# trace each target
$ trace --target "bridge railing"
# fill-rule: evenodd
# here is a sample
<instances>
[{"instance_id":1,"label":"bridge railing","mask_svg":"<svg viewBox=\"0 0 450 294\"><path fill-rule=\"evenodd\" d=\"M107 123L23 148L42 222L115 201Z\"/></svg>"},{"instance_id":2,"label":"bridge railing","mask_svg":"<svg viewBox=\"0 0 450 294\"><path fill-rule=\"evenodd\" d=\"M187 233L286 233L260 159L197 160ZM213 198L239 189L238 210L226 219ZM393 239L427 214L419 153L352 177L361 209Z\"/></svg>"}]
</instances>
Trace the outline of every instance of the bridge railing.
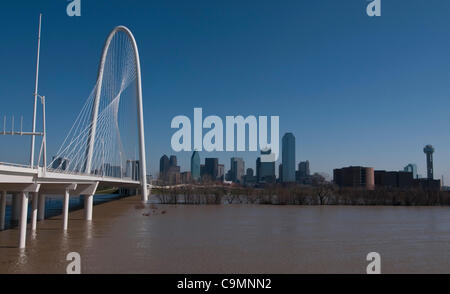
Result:
<instances>
[{"instance_id":1,"label":"bridge railing","mask_svg":"<svg viewBox=\"0 0 450 294\"><path fill-rule=\"evenodd\" d=\"M31 168L30 165L20 164L12 163L0 162L0 165L15 167L26 168Z\"/></svg>"},{"instance_id":2,"label":"bridge railing","mask_svg":"<svg viewBox=\"0 0 450 294\"><path fill-rule=\"evenodd\" d=\"M133 181L132 177L128 176L115 176L103 174L97 174L93 173L89 174L84 172L76 171L71 170L71 171L59 169L51 168L47 168L47 172L57 173L64 174L73 175L88 176L92 176L101 178L118 179ZM133 180L136 181L140 181L138 180Z\"/></svg>"}]
</instances>

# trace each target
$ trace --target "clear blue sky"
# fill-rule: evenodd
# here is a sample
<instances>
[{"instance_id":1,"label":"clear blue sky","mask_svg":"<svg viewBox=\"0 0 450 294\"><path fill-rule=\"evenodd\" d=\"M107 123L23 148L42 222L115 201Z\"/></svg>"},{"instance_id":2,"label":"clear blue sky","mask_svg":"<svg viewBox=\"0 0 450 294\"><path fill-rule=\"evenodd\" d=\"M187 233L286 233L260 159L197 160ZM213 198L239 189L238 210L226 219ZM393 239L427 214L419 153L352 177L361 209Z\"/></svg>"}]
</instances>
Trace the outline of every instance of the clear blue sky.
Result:
<instances>
[{"instance_id":1,"label":"clear blue sky","mask_svg":"<svg viewBox=\"0 0 450 294\"><path fill-rule=\"evenodd\" d=\"M423 147L427 144L435 145L435 176L445 175L446 183L450 183L450 137L447 130L450 123L450 2L443 0L382 0L382 17L370 18L365 14L366 0L250 1L150 1L82 0L82 17L69 18L65 12L67 2L63 0L7 1L2 3L0 61L0 115L25 115L25 127L31 128L37 22L38 12L44 13L40 93L47 95L49 157L58 147L95 83L99 59L104 40L115 25L126 25L133 31L140 47L143 80L146 136L149 155L149 172L158 171L160 155L171 154L170 139L174 131L170 127L171 119L177 115L193 116L193 107L202 107L205 115L216 114L225 119L225 115L280 115L280 135L290 130L296 135L297 161L310 159L312 171L332 174L332 168L350 165L367 165L378 169L399 170L409 163L418 163L419 174L426 175ZM0 161L26 162L28 158L29 138L0 137ZM207 154L203 152L200 157L217 156L229 168L229 157L236 155L244 157L247 167L254 167L257 153L237 153ZM190 154L178 153L182 170L188 169Z\"/></svg>"}]
</instances>

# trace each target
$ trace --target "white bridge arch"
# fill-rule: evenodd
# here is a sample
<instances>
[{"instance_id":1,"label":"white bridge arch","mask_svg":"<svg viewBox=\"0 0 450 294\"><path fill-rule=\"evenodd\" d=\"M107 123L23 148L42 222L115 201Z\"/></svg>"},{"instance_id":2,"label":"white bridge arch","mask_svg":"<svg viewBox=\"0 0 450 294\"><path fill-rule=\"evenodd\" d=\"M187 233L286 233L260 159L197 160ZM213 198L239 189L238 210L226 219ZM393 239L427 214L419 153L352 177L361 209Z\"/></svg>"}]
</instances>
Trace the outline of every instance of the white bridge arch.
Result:
<instances>
[{"instance_id":1,"label":"white bridge arch","mask_svg":"<svg viewBox=\"0 0 450 294\"><path fill-rule=\"evenodd\" d=\"M148 198L146 171L146 154L145 145L144 122L142 94L142 86L140 60L139 53L136 41L131 31L126 26L116 26L111 32L106 40L103 50L98 72L97 86L96 89L95 98L92 110L90 131L87 144L86 155L85 173L91 173L91 167L94 147L98 116L100 99L102 90L104 70L106 59L111 42L116 33L120 32L124 32L128 37L133 49L136 69L136 88L138 127L139 145L140 171L142 200L147 202Z\"/></svg>"},{"instance_id":2,"label":"white bridge arch","mask_svg":"<svg viewBox=\"0 0 450 294\"><path fill-rule=\"evenodd\" d=\"M109 34L104 45L98 69L96 84L67 135L48 168L51 172L73 175L80 175L105 178L106 177L118 179L122 182L128 182L139 183L141 187L142 201L148 201L148 195L146 173L146 156L141 71L139 53L136 41L131 31L126 26L117 26ZM121 131L119 124L119 105L126 101L132 104L128 114L121 113L122 122L127 123L131 129ZM131 144L134 151L139 147L139 162L135 161L137 154L131 155L129 150L125 150L123 143ZM130 131L136 136L131 138ZM133 124L135 118L137 127ZM131 87L132 91L128 92Z\"/></svg>"}]
</instances>

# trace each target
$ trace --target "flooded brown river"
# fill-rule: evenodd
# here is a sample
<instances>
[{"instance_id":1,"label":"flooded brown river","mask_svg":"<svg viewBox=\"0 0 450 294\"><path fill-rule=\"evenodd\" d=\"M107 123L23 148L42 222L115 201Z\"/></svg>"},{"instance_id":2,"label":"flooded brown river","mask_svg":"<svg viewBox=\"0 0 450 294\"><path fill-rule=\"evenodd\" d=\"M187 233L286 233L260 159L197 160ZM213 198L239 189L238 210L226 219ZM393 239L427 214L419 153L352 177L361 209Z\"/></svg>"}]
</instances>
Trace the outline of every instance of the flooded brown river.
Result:
<instances>
[{"instance_id":1,"label":"flooded brown river","mask_svg":"<svg viewBox=\"0 0 450 294\"><path fill-rule=\"evenodd\" d=\"M66 273L66 255L70 252L78 252L81 257L81 273L339 273L366 273L367 262L366 257L369 252L381 253L381 273L450 273L450 208L430 207L391 207L297 206L229 205L208 206L182 205L158 205L156 209L139 207L138 198L132 197L94 206L94 219L91 224L83 220L83 211L77 211L70 214L68 233L62 231L61 216L38 223L37 234L33 236L29 230L27 237L27 249L22 252L16 248L18 240L18 229L0 232L0 273Z\"/></svg>"}]
</instances>

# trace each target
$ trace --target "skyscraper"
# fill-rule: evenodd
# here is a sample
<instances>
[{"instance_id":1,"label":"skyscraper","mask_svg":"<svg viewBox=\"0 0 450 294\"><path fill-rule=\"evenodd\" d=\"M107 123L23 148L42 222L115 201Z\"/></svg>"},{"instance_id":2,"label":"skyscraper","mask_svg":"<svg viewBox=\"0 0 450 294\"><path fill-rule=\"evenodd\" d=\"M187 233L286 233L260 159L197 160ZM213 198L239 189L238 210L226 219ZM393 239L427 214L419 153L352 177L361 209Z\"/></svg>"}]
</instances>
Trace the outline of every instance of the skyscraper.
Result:
<instances>
[{"instance_id":1,"label":"skyscraper","mask_svg":"<svg viewBox=\"0 0 450 294\"><path fill-rule=\"evenodd\" d=\"M177 160L176 156L170 156L170 161L169 158L165 155L163 155L160 160L160 172L159 179L166 183L171 185L174 184L178 184L181 182L180 171L180 167L175 164L177 164Z\"/></svg>"},{"instance_id":2,"label":"skyscraper","mask_svg":"<svg viewBox=\"0 0 450 294\"><path fill-rule=\"evenodd\" d=\"M310 169L310 165L308 159L307 161L303 161L298 164L298 170L296 173L296 181L302 184L311 184L313 179L311 176Z\"/></svg>"},{"instance_id":3,"label":"skyscraper","mask_svg":"<svg viewBox=\"0 0 450 294\"><path fill-rule=\"evenodd\" d=\"M218 158L206 158L205 161L205 173L210 176L210 179L214 181L217 179L218 175Z\"/></svg>"},{"instance_id":4,"label":"skyscraper","mask_svg":"<svg viewBox=\"0 0 450 294\"><path fill-rule=\"evenodd\" d=\"M261 162L261 158L259 156L256 161L256 167L257 181L260 182L272 183L276 181L275 170L275 162ZM271 149L267 149L265 150L261 150L261 155L266 155L271 154Z\"/></svg>"},{"instance_id":5,"label":"skyscraper","mask_svg":"<svg viewBox=\"0 0 450 294\"><path fill-rule=\"evenodd\" d=\"M434 149L432 145L426 145L424 149L423 150L426 155L427 171L427 177L430 181L431 180L434 178L433 173L433 154L435 150Z\"/></svg>"},{"instance_id":6,"label":"skyscraper","mask_svg":"<svg viewBox=\"0 0 450 294\"><path fill-rule=\"evenodd\" d=\"M126 177L128 177L136 181L140 180L140 171L139 164L140 166L139 160L127 160L126 165L126 172L125 170Z\"/></svg>"},{"instance_id":7,"label":"skyscraper","mask_svg":"<svg viewBox=\"0 0 450 294\"><path fill-rule=\"evenodd\" d=\"M247 168L246 173L247 174L243 176L243 184L246 185L252 185L256 184L257 180L255 175L254 177L254 172L252 168Z\"/></svg>"},{"instance_id":8,"label":"skyscraper","mask_svg":"<svg viewBox=\"0 0 450 294\"><path fill-rule=\"evenodd\" d=\"M223 164L218 164L218 172L217 179L222 182L224 181L225 173L224 175L225 167Z\"/></svg>"},{"instance_id":9,"label":"skyscraper","mask_svg":"<svg viewBox=\"0 0 450 294\"><path fill-rule=\"evenodd\" d=\"M191 175L192 179L196 181L200 180L201 176L200 171L200 157L198 152L196 151L194 151L191 157Z\"/></svg>"},{"instance_id":10,"label":"skyscraper","mask_svg":"<svg viewBox=\"0 0 450 294\"><path fill-rule=\"evenodd\" d=\"M295 136L291 133L286 133L282 139L282 182L295 182Z\"/></svg>"},{"instance_id":11,"label":"skyscraper","mask_svg":"<svg viewBox=\"0 0 450 294\"><path fill-rule=\"evenodd\" d=\"M175 155L171 155L173 156L170 156L170 166L177 166L177 157Z\"/></svg>"},{"instance_id":12,"label":"skyscraper","mask_svg":"<svg viewBox=\"0 0 450 294\"><path fill-rule=\"evenodd\" d=\"M163 155L160 159L160 174L164 174L168 171L170 164L169 157L168 159L167 155Z\"/></svg>"},{"instance_id":13,"label":"skyscraper","mask_svg":"<svg viewBox=\"0 0 450 294\"><path fill-rule=\"evenodd\" d=\"M300 178L304 178L310 176L310 171L309 162L308 160L299 163L299 174Z\"/></svg>"},{"instance_id":14,"label":"skyscraper","mask_svg":"<svg viewBox=\"0 0 450 294\"><path fill-rule=\"evenodd\" d=\"M245 164L243 159L241 158L233 157L230 162L231 170L231 179L234 183L235 182L243 183L243 178L245 171Z\"/></svg>"}]
</instances>

